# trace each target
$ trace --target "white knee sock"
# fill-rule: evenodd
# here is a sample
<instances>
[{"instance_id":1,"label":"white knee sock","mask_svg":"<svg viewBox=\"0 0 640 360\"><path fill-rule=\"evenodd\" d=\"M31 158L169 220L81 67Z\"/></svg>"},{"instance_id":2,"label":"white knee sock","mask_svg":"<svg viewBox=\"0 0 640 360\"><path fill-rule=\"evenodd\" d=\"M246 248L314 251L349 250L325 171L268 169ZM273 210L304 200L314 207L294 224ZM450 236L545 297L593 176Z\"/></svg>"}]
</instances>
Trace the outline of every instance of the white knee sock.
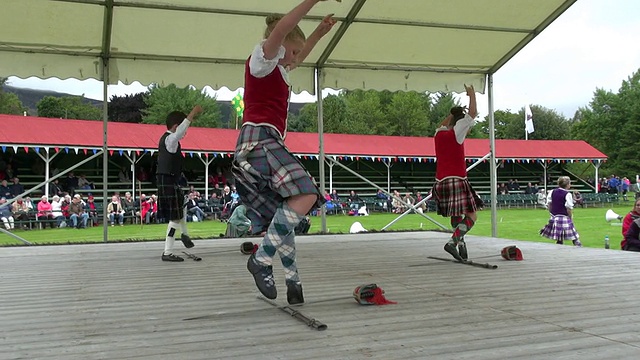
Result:
<instances>
[{"instance_id":1,"label":"white knee sock","mask_svg":"<svg viewBox=\"0 0 640 360\"><path fill-rule=\"evenodd\" d=\"M180 227L179 223L175 221L170 221L167 228L167 233L165 241L165 247L164 254L168 255L173 253L173 249L175 241L175 234L176 230Z\"/></svg>"},{"instance_id":2,"label":"white knee sock","mask_svg":"<svg viewBox=\"0 0 640 360\"><path fill-rule=\"evenodd\" d=\"M182 218L180 221L179 226L180 224L181 233L185 235L188 235L187 225L186 218Z\"/></svg>"}]
</instances>

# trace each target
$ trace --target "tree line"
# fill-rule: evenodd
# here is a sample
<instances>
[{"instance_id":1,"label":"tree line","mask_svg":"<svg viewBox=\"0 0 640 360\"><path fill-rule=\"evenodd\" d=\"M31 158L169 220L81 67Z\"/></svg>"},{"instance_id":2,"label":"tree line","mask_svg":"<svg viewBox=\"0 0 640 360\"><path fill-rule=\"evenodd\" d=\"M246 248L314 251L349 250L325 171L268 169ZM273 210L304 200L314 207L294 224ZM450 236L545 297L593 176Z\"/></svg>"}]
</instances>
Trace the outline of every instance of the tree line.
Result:
<instances>
[{"instance_id":1,"label":"tree line","mask_svg":"<svg viewBox=\"0 0 640 360\"><path fill-rule=\"evenodd\" d=\"M609 157L608 162L602 168L605 173L635 174L640 167L640 160L637 156L640 145L636 141L640 136L640 72L636 72L624 81L617 92L600 89L595 90L591 101L576 112L573 118L567 118L553 109L534 104L530 106L533 114L535 130L528 138L534 140L560 140L577 139L586 141ZM342 90L338 94L326 96L323 100L324 132L331 133L362 134L393 136L432 136L436 128L447 115L451 107L460 105L452 93L429 93L352 90ZM180 88L173 84L165 86L153 84L144 93L110 97L108 105L109 121L136 123L163 124L166 114L175 110L187 112L196 104L201 104L206 111L192 126L205 127L235 127L235 121L229 113L224 116L220 103L213 97L192 87ZM102 109L82 101L82 97L56 97L46 96L37 105L38 116L75 119L102 120ZM525 139L524 108L516 110L498 110L494 112L496 139ZM289 131L308 132L317 132L317 103L307 103L296 113L289 113ZM21 114L26 110L14 94L3 92L2 87L7 81L0 78L0 113ZM469 134L469 138L489 138L488 115Z\"/></svg>"}]
</instances>

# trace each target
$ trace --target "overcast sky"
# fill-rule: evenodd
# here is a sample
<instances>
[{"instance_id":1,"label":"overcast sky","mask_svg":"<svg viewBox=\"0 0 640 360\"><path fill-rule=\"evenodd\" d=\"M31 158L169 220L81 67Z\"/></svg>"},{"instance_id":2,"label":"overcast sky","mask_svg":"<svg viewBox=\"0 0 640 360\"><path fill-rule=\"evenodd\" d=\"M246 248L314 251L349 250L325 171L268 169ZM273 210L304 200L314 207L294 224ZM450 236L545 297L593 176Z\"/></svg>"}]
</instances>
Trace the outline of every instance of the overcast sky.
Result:
<instances>
[{"instance_id":1,"label":"overcast sky","mask_svg":"<svg viewBox=\"0 0 640 360\"><path fill-rule=\"evenodd\" d=\"M571 118L577 109L588 104L596 88L618 91L622 81L640 68L640 47L637 39L640 32L640 0L578 0L574 5L523 49L494 75L495 109L518 111L526 104L534 104L553 109ZM10 86L51 90L102 100L102 84L94 79L86 81L30 78L23 80L11 76L9 80ZM146 90L138 83L129 86L115 85L109 87L109 95L135 94ZM478 99L480 116L484 117L487 113L487 98L481 95ZM306 94L292 96L293 102L311 102L316 98ZM236 92L223 89L217 93L219 100L229 100Z\"/></svg>"}]
</instances>

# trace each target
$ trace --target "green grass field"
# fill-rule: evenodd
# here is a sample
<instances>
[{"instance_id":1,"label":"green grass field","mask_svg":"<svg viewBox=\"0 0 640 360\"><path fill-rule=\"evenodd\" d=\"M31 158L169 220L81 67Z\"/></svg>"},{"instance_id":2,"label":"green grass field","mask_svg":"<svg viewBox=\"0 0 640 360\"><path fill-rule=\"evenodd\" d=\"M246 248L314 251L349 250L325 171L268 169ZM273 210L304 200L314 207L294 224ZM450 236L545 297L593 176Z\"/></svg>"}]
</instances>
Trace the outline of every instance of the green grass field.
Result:
<instances>
[{"instance_id":1,"label":"green grass field","mask_svg":"<svg viewBox=\"0 0 640 360\"><path fill-rule=\"evenodd\" d=\"M542 242L550 242L550 240L540 237L539 230L548 222L548 212L541 209L498 209L498 237L511 239ZM619 249L622 236L620 223L612 225L605 221L604 214L608 208L583 208L575 209L574 222L585 247L604 247L604 237L609 234L612 249ZM34 244L102 243L103 227L77 230L68 228L24 231L15 229L15 234ZM108 228L109 241L148 241L164 239L166 225L129 225ZM327 228L330 233L348 233L352 223L359 220L367 230L379 230L394 219L397 215L389 214L374 214L367 217L327 216ZM204 221L206 222L188 224L190 235L194 238L216 238L225 231L226 224L218 221ZM438 228L428 220L416 214L406 215L386 231L427 230L434 230ZM491 236L490 211L486 210L479 213L479 219L469 235ZM0 232L0 246L22 245L22 242ZM633 203L628 203L613 207L614 211L623 216L629 212ZM315 233L320 231L320 217L313 217L310 233ZM445 219L430 212L428 215L444 225L448 225Z\"/></svg>"}]
</instances>

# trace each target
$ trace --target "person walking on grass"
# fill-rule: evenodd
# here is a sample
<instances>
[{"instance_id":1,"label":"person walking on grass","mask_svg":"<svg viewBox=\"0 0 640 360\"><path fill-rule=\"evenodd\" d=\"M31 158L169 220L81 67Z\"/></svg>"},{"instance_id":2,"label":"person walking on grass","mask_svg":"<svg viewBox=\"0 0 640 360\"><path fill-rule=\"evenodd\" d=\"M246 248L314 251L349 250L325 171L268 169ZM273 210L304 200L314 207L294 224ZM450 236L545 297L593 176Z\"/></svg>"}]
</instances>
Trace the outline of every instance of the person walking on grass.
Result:
<instances>
[{"instance_id":1,"label":"person walking on grass","mask_svg":"<svg viewBox=\"0 0 640 360\"><path fill-rule=\"evenodd\" d=\"M540 230L540 234L544 237L555 240L557 244L563 244L565 240L569 240L573 242L574 246L581 247L582 245L579 239L579 235L572 220L574 205L573 197L569 189L571 185L570 177L562 176L557 179L558 187L549 193L547 200L547 206L551 216L547 224Z\"/></svg>"}]
</instances>

